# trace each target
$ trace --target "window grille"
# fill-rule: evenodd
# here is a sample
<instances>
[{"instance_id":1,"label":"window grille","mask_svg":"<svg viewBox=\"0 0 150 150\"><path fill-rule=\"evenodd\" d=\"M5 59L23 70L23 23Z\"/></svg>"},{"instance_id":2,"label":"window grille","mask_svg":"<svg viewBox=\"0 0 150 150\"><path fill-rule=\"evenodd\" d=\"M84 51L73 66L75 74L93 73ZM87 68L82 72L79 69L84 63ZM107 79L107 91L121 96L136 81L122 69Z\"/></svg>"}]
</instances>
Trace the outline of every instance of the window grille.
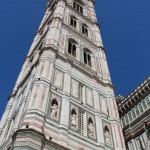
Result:
<instances>
[{"instance_id":1,"label":"window grille","mask_svg":"<svg viewBox=\"0 0 150 150\"><path fill-rule=\"evenodd\" d=\"M83 101L83 85L81 84L79 84L79 99L82 103Z\"/></svg>"},{"instance_id":2,"label":"window grille","mask_svg":"<svg viewBox=\"0 0 150 150\"><path fill-rule=\"evenodd\" d=\"M79 133L80 135L84 135L84 113L80 112L79 113Z\"/></svg>"}]
</instances>

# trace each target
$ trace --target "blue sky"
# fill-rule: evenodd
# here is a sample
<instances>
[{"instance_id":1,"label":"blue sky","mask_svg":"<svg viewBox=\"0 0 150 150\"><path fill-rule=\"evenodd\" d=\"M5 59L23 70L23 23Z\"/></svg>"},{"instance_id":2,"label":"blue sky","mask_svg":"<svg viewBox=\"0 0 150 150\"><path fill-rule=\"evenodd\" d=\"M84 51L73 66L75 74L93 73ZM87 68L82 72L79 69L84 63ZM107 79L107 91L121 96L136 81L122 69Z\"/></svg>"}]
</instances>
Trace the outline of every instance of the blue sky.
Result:
<instances>
[{"instance_id":1,"label":"blue sky","mask_svg":"<svg viewBox=\"0 0 150 150\"><path fill-rule=\"evenodd\" d=\"M149 8L150 4L150 0L143 0L145 1L137 0L96 0L95 6L98 20L100 25L102 37L107 56L110 71L112 80L115 90L116 95L121 94L124 96L131 92L131 91L150 75L150 10ZM36 31L42 18L47 0L1 0L0 9L0 75L0 118L5 108L7 101L9 95L10 95L19 73Z\"/></svg>"}]
</instances>

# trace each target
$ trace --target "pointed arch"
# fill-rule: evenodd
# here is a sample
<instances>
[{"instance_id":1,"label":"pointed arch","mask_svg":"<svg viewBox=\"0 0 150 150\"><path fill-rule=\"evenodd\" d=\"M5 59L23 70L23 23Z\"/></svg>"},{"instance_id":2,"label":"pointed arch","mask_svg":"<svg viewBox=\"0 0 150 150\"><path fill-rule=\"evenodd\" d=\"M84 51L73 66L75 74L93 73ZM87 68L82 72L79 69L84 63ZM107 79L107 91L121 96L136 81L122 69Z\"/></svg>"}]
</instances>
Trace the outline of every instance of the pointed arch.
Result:
<instances>
[{"instance_id":1,"label":"pointed arch","mask_svg":"<svg viewBox=\"0 0 150 150\"><path fill-rule=\"evenodd\" d=\"M90 117L88 121L89 125L90 123L94 124L93 121L94 120Z\"/></svg>"}]
</instances>

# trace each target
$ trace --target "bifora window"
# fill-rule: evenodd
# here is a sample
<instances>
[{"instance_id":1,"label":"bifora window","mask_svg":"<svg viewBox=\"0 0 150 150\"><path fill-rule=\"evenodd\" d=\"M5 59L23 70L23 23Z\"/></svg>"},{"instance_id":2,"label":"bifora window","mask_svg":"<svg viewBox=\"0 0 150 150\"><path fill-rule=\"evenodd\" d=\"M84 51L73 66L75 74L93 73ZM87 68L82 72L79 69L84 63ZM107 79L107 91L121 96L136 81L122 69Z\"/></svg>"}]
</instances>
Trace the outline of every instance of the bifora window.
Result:
<instances>
[{"instance_id":1,"label":"bifora window","mask_svg":"<svg viewBox=\"0 0 150 150\"><path fill-rule=\"evenodd\" d=\"M88 26L84 24L82 24L82 33L87 36L88 36Z\"/></svg>"},{"instance_id":2,"label":"bifora window","mask_svg":"<svg viewBox=\"0 0 150 150\"><path fill-rule=\"evenodd\" d=\"M76 57L76 44L78 44L74 41L70 39L68 45L68 53L75 57Z\"/></svg>"},{"instance_id":3,"label":"bifora window","mask_svg":"<svg viewBox=\"0 0 150 150\"><path fill-rule=\"evenodd\" d=\"M70 25L76 28L77 26L77 19L73 16L71 16L70 23Z\"/></svg>"},{"instance_id":4,"label":"bifora window","mask_svg":"<svg viewBox=\"0 0 150 150\"><path fill-rule=\"evenodd\" d=\"M84 63L91 67L91 54L89 50L85 49L84 50Z\"/></svg>"},{"instance_id":5,"label":"bifora window","mask_svg":"<svg viewBox=\"0 0 150 150\"><path fill-rule=\"evenodd\" d=\"M77 2L75 0L73 3L73 7L78 11L83 14L83 7L81 6L82 5Z\"/></svg>"}]
</instances>

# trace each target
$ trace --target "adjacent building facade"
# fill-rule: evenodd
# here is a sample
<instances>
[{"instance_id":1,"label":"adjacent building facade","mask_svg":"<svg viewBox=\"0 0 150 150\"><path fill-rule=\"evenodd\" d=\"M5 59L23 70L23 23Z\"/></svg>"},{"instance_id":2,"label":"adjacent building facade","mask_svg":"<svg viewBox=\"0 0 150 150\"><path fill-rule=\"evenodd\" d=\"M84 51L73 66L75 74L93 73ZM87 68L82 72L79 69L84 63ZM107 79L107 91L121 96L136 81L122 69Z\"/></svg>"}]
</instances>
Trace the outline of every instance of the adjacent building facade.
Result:
<instances>
[{"instance_id":1,"label":"adjacent building facade","mask_svg":"<svg viewBox=\"0 0 150 150\"><path fill-rule=\"evenodd\" d=\"M108 69L107 62L98 24L94 8L94 0L51 0L47 5L45 14L32 44L12 93L9 98L8 103L0 124L0 150L69 150L125 150L125 146L118 112L113 89Z\"/></svg>"},{"instance_id":2,"label":"adjacent building facade","mask_svg":"<svg viewBox=\"0 0 150 150\"><path fill-rule=\"evenodd\" d=\"M118 96L117 99L117 103L120 116L122 125L125 142L127 150L150 150L150 77L146 80L140 85L132 92L126 97Z\"/></svg>"}]
</instances>

